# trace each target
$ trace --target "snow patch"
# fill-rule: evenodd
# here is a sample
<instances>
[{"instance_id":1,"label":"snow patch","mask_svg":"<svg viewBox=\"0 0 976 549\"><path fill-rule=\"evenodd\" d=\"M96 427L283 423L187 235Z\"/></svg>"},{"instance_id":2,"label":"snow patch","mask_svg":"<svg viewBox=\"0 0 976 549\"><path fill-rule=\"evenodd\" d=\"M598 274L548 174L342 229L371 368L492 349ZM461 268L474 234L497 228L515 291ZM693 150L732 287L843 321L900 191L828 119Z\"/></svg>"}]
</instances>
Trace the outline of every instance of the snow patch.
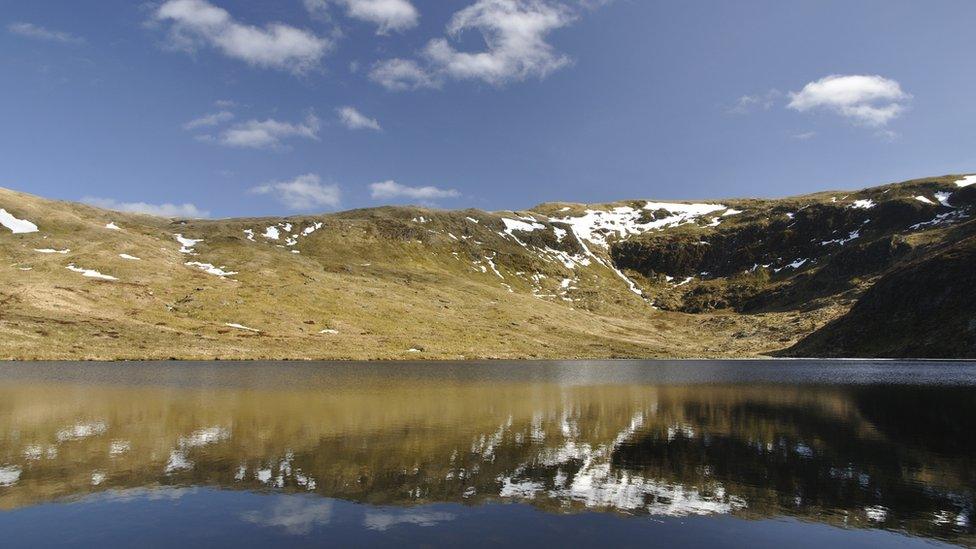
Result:
<instances>
[{"instance_id":1,"label":"snow patch","mask_svg":"<svg viewBox=\"0 0 976 549\"><path fill-rule=\"evenodd\" d=\"M38 232L37 226L33 223L27 220L19 219L9 213L4 209L0 208L0 224L12 231L13 234Z\"/></svg>"},{"instance_id":2,"label":"snow patch","mask_svg":"<svg viewBox=\"0 0 976 549\"><path fill-rule=\"evenodd\" d=\"M225 266L217 267L208 263L197 262L186 262L185 265L195 267L209 274L215 275L220 277L224 277L239 274L235 271L224 271Z\"/></svg>"},{"instance_id":3,"label":"snow patch","mask_svg":"<svg viewBox=\"0 0 976 549\"><path fill-rule=\"evenodd\" d=\"M265 239L278 240L280 236L280 233L278 228L274 226L270 226L265 229L265 231L262 235Z\"/></svg>"},{"instance_id":4,"label":"snow patch","mask_svg":"<svg viewBox=\"0 0 976 549\"><path fill-rule=\"evenodd\" d=\"M819 244L822 246L826 245L835 244L843 245L855 239L859 238L859 229L854 231L850 232L846 238L823 241Z\"/></svg>"},{"instance_id":5,"label":"snow patch","mask_svg":"<svg viewBox=\"0 0 976 549\"><path fill-rule=\"evenodd\" d=\"M78 267L73 264L70 264L65 268L71 271L79 273L86 277L99 279L106 280L118 280L117 278L112 276L103 274L97 271L89 269L85 269Z\"/></svg>"},{"instance_id":6,"label":"snow patch","mask_svg":"<svg viewBox=\"0 0 976 549\"><path fill-rule=\"evenodd\" d=\"M728 208L723 214L720 214L724 217L727 216L736 215L744 212L741 210L737 210L732 208Z\"/></svg>"},{"instance_id":7,"label":"snow patch","mask_svg":"<svg viewBox=\"0 0 976 549\"><path fill-rule=\"evenodd\" d=\"M225 323L225 327L226 326L242 330L260 333L261 331L257 329L251 328L240 324L234 323Z\"/></svg>"},{"instance_id":8,"label":"snow patch","mask_svg":"<svg viewBox=\"0 0 976 549\"><path fill-rule=\"evenodd\" d=\"M525 221L506 218L502 218L502 221L506 228L504 233L511 234L512 231L516 230L524 232L532 232L536 230L545 229L545 225L532 221Z\"/></svg>"},{"instance_id":9,"label":"snow patch","mask_svg":"<svg viewBox=\"0 0 976 549\"><path fill-rule=\"evenodd\" d=\"M315 222L314 224L306 228L302 231L302 235L307 236L311 234L315 231L319 229L323 226L323 222Z\"/></svg>"},{"instance_id":10,"label":"snow patch","mask_svg":"<svg viewBox=\"0 0 976 549\"><path fill-rule=\"evenodd\" d=\"M500 278L504 279L504 276L500 273L495 264L493 260L494 255L492 258L486 257L485 258L493 272Z\"/></svg>"},{"instance_id":11,"label":"snow patch","mask_svg":"<svg viewBox=\"0 0 976 549\"><path fill-rule=\"evenodd\" d=\"M326 329L321 330L317 333L322 334L327 334L334 335L339 333L339 331L335 329L328 328Z\"/></svg>"},{"instance_id":12,"label":"snow patch","mask_svg":"<svg viewBox=\"0 0 976 549\"><path fill-rule=\"evenodd\" d=\"M643 297L644 295L642 291L637 287L635 283L626 276L623 272L618 269L612 264L608 265L611 270L618 275L621 279L625 281L630 291L634 293L639 296Z\"/></svg>"},{"instance_id":13,"label":"snow patch","mask_svg":"<svg viewBox=\"0 0 976 549\"><path fill-rule=\"evenodd\" d=\"M953 207L949 204L948 200L952 193L944 192L935 192L934 195L937 201L942 205L946 207Z\"/></svg>"},{"instance_id":14,"label":"snow patch","mask_svg":"<svg viewBox=\"0 0 976 549\"><path fill-rule=\"evenodd\" d=\"M964 212L959 210L955 210L936 215L932 220L915 224L909 227L909 230L917 230L924 227L951 223L957 221L970 217Z\"/></svg>"},{"instance_id":15,"label":"snow patch","mask_svg":"<svg viewBox=\"0 0 976 549\"><path fill-rule=\"evenodd\" d=\"M777 268L774 269L774 272L778 272L786 268L798 269L808 262L808 259L804 258L802 259L797 259L783 267Z\"/></svg>"},{"instance_id":16,"label":"snow patch","mask_svg":"<svg viewBox=\"0 0 976 549\"><path fill-rule=\"evenodd\" d=\"M107 229L121 231L122 229L113 222L110 222L104 226Z\"/></svg>"},{"instance_id":17,"label":"snow patch","mask_svg":"<svg viewBox=\"0 0 976 549\"><path fill-rule=\"evenodd\" d=\"M968 175L959 180L955 181L955 185L958 187L966 187L973 184L976 184L976 174L972 175ZM4 212L1 209L0 212Z\"/></svg>"},{"instance_id":18,"label":"snow patch","mask_svg":"<svg viewBox=\"0 0 976 549\"><path fill-rule=\"evenodd\" d=\"M609 210L600 210L586 209L583 215L551 219L552 222L561 222L572 226L577 236L604 247L608 247L608 237L613 236L621 239L633 235L692 222L697 218L716 211L729 209L725 206L718 204L688 204L648 202L640 210L627 206L616 207ZM643 223L639 222L645 212L663 210L668 212L668 216Z\"/></svg>"},{"instance_id":19,"label":"snow patch","mask_svg":"<svg viewBox=\"0 0 976 549\"><path fill-rule=\"evenodd\" d=\"M120 253L119 256L120 258L128 260L141 260L141 258L127 254L123 253Z\"/></svg>"},{"instance_id":20,"label":"snow patch","mask_svg":"<svg viewBox=\"0 0 976 549\"><path fill-rule=\"evenodd\" d=\"M860 199L862 200L857 200L853 202L850 206L851 208L862 209L868 209L872 208L876 205L874 201L870 199Z\"/></svg>"},{"instance_id":21,"label":"snow patch","mask_svg":"<svg viewBox=\"0 0 976 549\"><path fill-rule=\"evenodd\" d=\"M47 254L66 254L70 252L70 249L66 249L60 250L48 248L41 249L34 249L35 252Z\"/></svg>"},{"instance_id":22,"label":"snow patch","mask_svg":"<svg viewBox=\"0 0 976 549\"><path fill-rule=\"evenodd\" d=\"M914 197L915 199L919 201L927 204L934 205L935 203L926 197L921 195L919 195Z\"/></svg>"},{"instance_id":23,"label":"snow patch","mask_svg":"<svg viewBox=\"0 0 976 549\"><path fill-rule=\"evenodd\" d=\"M244 229L243 232L248 240L254 242L256 241L254 237L254 233L253 229Z\"/></svg>"},{"instance_id":24,"label":"snow patch","mask_svg":"<svg viewBox=\"0 0 976 549\"><path fill-rule=\"evenodd\" d=\"M174 234L174 237L181 246L180 253L189 254L194 253L193 249L195 245L203 241L203 239L192 239L184 237L182 234Z\"/></svg>"}]
</instances>

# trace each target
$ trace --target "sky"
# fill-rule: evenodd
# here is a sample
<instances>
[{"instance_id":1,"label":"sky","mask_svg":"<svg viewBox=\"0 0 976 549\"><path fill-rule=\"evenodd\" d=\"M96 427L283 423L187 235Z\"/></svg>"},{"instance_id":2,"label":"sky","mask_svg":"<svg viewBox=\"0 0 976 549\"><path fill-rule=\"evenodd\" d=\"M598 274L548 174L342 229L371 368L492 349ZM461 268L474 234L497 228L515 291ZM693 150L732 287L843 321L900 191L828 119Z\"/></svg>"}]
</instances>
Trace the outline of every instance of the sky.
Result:
<instances>
[{"instance_id":1,"label":"sky","mask_svg":"<svg viewBox=\"0 0 976 549\"><path fill-rule=\"evenodd\" d=\"M312 213L391 204L416 204L441 208L522 209L547 201L602 202L629 199L716 199L726 197L776 197L830 189L853 189L911 178L976 171L976 2L969 0L671 1L639 0L162 0L154 1L2 0L0 12L0 186L48 197L171 216L218 217Z\"/></svg>"}]
</instances>

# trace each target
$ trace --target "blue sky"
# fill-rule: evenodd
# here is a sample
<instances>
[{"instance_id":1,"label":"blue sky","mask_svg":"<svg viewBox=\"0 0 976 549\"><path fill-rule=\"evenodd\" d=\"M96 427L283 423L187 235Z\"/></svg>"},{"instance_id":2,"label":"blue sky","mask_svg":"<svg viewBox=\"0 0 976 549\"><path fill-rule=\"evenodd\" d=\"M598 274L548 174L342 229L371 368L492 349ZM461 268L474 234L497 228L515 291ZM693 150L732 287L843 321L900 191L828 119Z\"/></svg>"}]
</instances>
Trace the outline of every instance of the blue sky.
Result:
<instances>
[{"instance_id":1,"label":"blue sky","mask_svg":"<svg viewBox=\"0 0 976 549\"><path fill-rule=\"evenodd\" d=\"M6 1L0 17L0 186L60 199L79 200L125 209L220 217L326 211L395 203L418 203L450 208L516 209L555 200L593 202L633 198L682 199L787 195L833 188L854 188L915 177L976 171L976 82L975 1L863 1L437 0L283 0L279 1L173 0L142 4L126 0Z\"/></svg>"}]
</instances>

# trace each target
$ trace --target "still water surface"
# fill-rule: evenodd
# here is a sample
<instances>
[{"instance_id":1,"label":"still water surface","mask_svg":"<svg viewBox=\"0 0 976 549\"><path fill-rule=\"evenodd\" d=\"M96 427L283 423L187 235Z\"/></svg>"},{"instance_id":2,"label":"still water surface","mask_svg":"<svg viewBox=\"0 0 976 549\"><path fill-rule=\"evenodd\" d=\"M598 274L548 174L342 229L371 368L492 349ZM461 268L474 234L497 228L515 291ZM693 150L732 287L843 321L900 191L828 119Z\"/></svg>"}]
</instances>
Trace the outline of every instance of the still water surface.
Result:
<instances>
[{"instance_id":1,"label":"still water surface","mask_svg":"<svg viewBox=\"0 0 976 549\"><path fill-rule=\"evenodd\" d=\"M617 361L609 362L377 363L0 363L0 545L5 547L75 545L139 546L486 545L534 546L559 543L570 545L857 546L976 545L976 364L960 362L818 361Z\"/></svg>"}]
</instances>

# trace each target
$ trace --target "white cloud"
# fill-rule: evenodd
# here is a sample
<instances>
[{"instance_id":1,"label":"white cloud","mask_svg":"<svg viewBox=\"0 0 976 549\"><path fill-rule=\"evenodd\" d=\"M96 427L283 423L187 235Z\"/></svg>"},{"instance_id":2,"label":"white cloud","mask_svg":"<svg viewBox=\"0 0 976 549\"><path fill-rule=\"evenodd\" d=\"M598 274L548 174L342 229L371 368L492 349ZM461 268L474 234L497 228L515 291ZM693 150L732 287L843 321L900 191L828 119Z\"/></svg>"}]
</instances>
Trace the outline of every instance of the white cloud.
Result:
<instances>
[{"instance_id":1,"label":"white cloud","mask_svg":"<svg viewBox=\"0 0 976 549\"><path fill-rule=\"evenodd\" d=\"M488 48L484 51L473 53L457 51L444 39L435 39L428 43L425 53L432 62L447 74L458 79L478 79L497 85L512 80L522 80L533 76L541 78L571 62L568 57L555 51L544 39L551 31L569 25L576 17L566 6L539 0L478 0L476 3L455 13L447 27L448 33L457 39L465 30L478 30L483 37Z\"/></svg>"},{"instance_id":2,"label":"white cloud","mask_svg":"<svg viewBox=\"0 0 976 549\"><path fill-rule=\"evenodd\" d=\"M84 43L84 39L65 32L48 29L31 23L21 22L10 23L7 28L10 33L29 38L40 40L65 43L70 44L79 44Z\"/></svg>"},{"instance_id":3,"label":"white cloud","mask_svg":"<svg viewBox=\"0 0 976 549\"><path fill-rule=\"evenodd\" d=\"M317 140L320 123L318 118L313 114L309 114L304 122L293 124L272 119L260 120L249 120L235 125L222 132L218 139L221 144L232 147L245 148L276 148L280 146L283 139L295 137ZM213 140L208 136L200 136L201 140Z\"/></svg>"},{"instance_id":4,"label":"white cloud","mask_svg":"<svg viewBox=\"0 0 976 549\"><path fill-rule=\"evenodd\" d=\"M345 106L337 109L340 120L346 128L354 130L363 129L369 129L377 131L381 131L382 129L378 121L363 114L353 107L349 106Z\"/></svg>"},{"instance_id":5,"label":"white cloud","mask_svg":"<svg viewBox=\"0 0 976 549\"><path fill-rule=\"evenodd\" d=\"M349 17L378 25L377 34L386 34L390 31L401 31L417 26L419 14L416 8L407 0L333 0L344 6Z\"/></svg>"},{"instance_id":6,"label":"white cloud","mask_svg":"<svg viewBox=\"0 0 976 549\"><path fill-rule=\"evenodd\" d=\"M475 3L455 13L447 25L447 34L456 40L466 31L478 31L486 46L482 51L470 52L457 50L445 37L432 40L424 47L423 54L426 66L422 66L415 61L400 59L392 59L376 63L370 77L389 89L398 90L435 87L443 76L459 80L480 80L493 85L501 85L534 77L541 79L571 63L570 57L556 51L545 39L552 31L567 26L577 19L578 9L549 0L477 0Z\"/></svg>"},{"instance_id":7,"label":"white cloud","mask_svg":"<svg viewBox=\"0 0 976 549\"><path fill-rule=\"evenodd\" d=\"M454 198L460 196L460 192L454 189L443 189L432 186L413 187L400 184L392 180L380 182L370 184L371 196L375 199L385 199L406 198L427 201L445 198Z\"/></svg>"},{"instance_id":8,"label":"white cloud","mask_svg":"<svg viewBox=\"0 0 976 549\"><path fill-rule=\"evenodd\" d=\"M183 128L187 130L191 130L203 127L210 127L218 125L233 119L235 115L231 112L227 111L220 111L208 114L189 121L183 124Z\"/></svg>"},{"instance_id":9,"label":"white cloud","mask_svg":"<svg viewBox=\"0 0 976 549\"><path fill-rule=\"evenodd\" d=\"M309 173L297 177L288 181L274 181L260 185L249 190L250 194L272 195L281 203L291 210L303 211L326 207L331 208L337 207L340 202L340 189L338 185L332 184L323 184L318 175Z\"/></svg>"},{"instance_id":10,"label":"white cloud","mask_svg":"<svg viewBox=\"0 0 976 549\"><path fill-rule=\"evenodd\" d=\"M142 202L120 202L110 198L84 197L80 202L101 208L124 212L138 213L164 217L187 218L209 218L210 212L206 210L202 210L190 203L178 204L167 203L159 204L153 204Z\"/></svg>"},{"instance_id":11,"label":"white cloud","mask_svg":"<svg viewBox=\"0 0 976 549\"><path fill-rule=\"evenodd\" d=\"M794 139L803 141L811 139L816 136L816 132L814 131L805 132L799 133L792 135L793 140Z\"/></svg>"},{"instance_id":12,"label":"white cloud","mask_svg":"<svg viewBox=\"0 0 976 549\"><path fill-rule=\"evenodd\" d=\"M303 0L303 4L307 12L314 18L326 21L331 19L328 12L328 0Z\"/></svg>"},{"instance_id":13,"label":"white cloud","mask_svg":"<svg viewBox=\"0 0 976 549\"><path fill-rule=\"evenodd\" d=\"M395 58L377 62L373 67L369 75L370 79L380 84L388 90L397 91L411 90L423 88L435 88L440 86L439 80L416 62L412 60Z\"/></svg>"},{"instance_id":14,"label":"white cloud","mask_svg":"<svg viewBox=\"0 0 976 549\"><path fill-rule=\"evenodd\" d=\"M270 23L263 28L239 23L227 11L204 0L168 0L157 9L154 16L156 21L170 22L169 47L192 52L204 43L216 48L229 57L242 60L253 66L285 70L295 73L304 73L316 66L333 45L331 40L317 36L312 32L280 23Z\"/></svg>"},{"instance_id":15,"label":"white cloud","mask_svg":"<svg viewBox=\"0 0 976 549\"><path fill-rule=\"evenodd\" d=\"M874 127L881 127L907 110L905 104L913 97L901 89L900 83L877 75L830 75L819 80L806 84L802 90L790 93L791 100L787 107L802 112L817 109L828 109L861 124Z\"/></svg>"},{"instance_id":16,"label":"white cloud","mask_svg":"<svg viewBox=\"0 0 976 549\"><path fill-rule=\"evenodd\" d=\"M735 114L746 114L755 110L769 110L782 95L779 90L773 89L763 94L749 95L742 96L738 99L733 107L728 111Z\"/></svg>"}]
</instances>

